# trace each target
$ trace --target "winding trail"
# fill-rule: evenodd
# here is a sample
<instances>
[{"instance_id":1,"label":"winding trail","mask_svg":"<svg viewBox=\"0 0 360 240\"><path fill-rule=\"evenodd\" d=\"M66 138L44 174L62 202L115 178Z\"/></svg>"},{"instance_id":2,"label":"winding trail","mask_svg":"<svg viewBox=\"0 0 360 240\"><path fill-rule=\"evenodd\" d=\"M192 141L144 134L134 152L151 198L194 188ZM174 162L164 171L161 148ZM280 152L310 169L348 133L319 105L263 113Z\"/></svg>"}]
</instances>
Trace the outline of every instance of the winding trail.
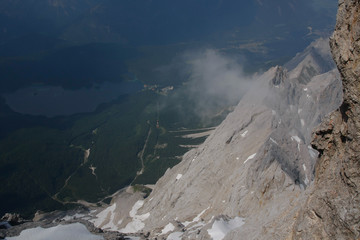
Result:
<instances>
[{"instance_id":1,"label":"winding trail","mask_svg":"<svg viewBox=\"0 0 360 240\"><path fill-rule=\"evenodd\" d=\"M60 190L55 194L52 196L50 197L54 200L62 204L77 203L81 203L79 202L63 201L58 198L58 196L62 190L66 188L68 185L68 183L71 178L80 168L86 164L90 155L90 148L85 150L84 151L84 159L83 161L70 176L66 179L64 184ZM89 205L90 203L89 204L85 204L85 205ZM80 201L82 201L81 199ZM83 204L82 202L81 204Z\"/></svg>"},{"instance_id":2,"label":"winding trail","mask_svg":"<svg viewBox=\"0 0 360 240\"><path fill-rule=\"evenodd\" d=\"M141 159L141 164L142 166L140 171L138 171L136 176L132 182L130 183L130 187L132 184L138 177L139 176L143 174L145 166L144 163L144 153L148 144L148 142L152 132L150 121L147 121L148 125L149 125L149 129L146 140L145 141L143 148L140 153L139 155L140 161Z\"/></svg>"}]
</instances>

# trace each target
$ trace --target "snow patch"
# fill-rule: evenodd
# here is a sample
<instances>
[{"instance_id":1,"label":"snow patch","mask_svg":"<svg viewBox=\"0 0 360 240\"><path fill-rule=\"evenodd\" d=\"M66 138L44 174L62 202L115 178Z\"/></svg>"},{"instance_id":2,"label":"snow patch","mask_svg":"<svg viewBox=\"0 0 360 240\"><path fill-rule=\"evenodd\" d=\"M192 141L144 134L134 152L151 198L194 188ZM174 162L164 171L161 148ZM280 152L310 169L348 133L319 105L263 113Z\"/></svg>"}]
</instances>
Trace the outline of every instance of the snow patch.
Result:
<instances>
[{"instance_id":1,"label":"snow patch","mask_svg":"<svg viewBox=\"0 0 360 240\"><path fill-rule=\"evenodd\" d=\"M305 125L305 123L304 119L300 119L301 125L303 128Z\"/></svg>"},{"instance_id":2,"label":"snow patch","mask_svg":"<svg viewBox=\"0 0 360 240\"><path fill-rule=\"evenodd\" d=\"M180 180L181 179L183 175L181 174L177 174L176 179L176 180Z\"/></svg>"},{"instance_id":3,"label":"snow patch","mask_svg":"<svg viewBox=\"0 0 360 240\"><path fill-rule=\"evenodd\" d=\"M145 224L142 222L145 221L150 215L150 213L148 213L140 215L136 215L137 211L143 206L144 202L143 200L140 200L136 202L129 213L130 217L132 218L132 222L128 223L125 228L121 229L120 232L129 233L135 233L141 230L145 227Z\"/></svg>"},{"instance_id":4,"label":"snow patch","mask_svg":"<svg viewBox=\"0 0 360 240\"><path fill-rule=\"evenodd\" d=\"M105 239L101 236L91 234L85 226L85 225L78 223L75 223L67 225L60 225L53 227L44 229L40 227L28 229L22 231L19 236L5 238L11 240L27 240L31 239L36 240L62 240L66 239L79 240L101 240Z\"/></svg>"},{"instance_id":5,"label":"snow patch","mask_svg":"<svg viewBox=\"0 0 360 240\"><path fill-rule=\"evenodd\" d=\"M84 214L80 214L76 213L75 215L68 215L61 219L62 220L67 221L75 219L78 219L85 218L85 215Z\"/></svg>"},{"instance_id":6,"label":"snow patch","mask_svg":"<svg viewBox=\"0 0 360 240\"><path fill-rule=\"evenodd\" d=\"M172 231L176 228L175 227L172 223L170 223L166 225L162 230L160 235L162 235Z\"/></svg>"},{"instance_id":7,"label":"snow patch","mask_svg":"<svg viewBox=\"0 0 360 240\"><path fill-rule=\"evenodd\" d=\"M247 129L245 132L241 134L241 137L245 137L247 135L248 131Z\"/></svg>"},{"instance_id":8,"label":"snow patch","mask_svg":"<svg viewBox=\"0 0 360 240\"><path fill-rule=\"evenodd\" d=\"M208 229L208 233L213 240L222 240L227 234L227 233L236 228L241 227L244 223L244 219L239 217L235 217L235 218L228 221L227 221L223 219L215 220L212 226L212 228Z\"/></svg>"},{"instance_id":9,"label":"snow patch","mask_svg":"<svg viewBox=\"0 0 360 240\"><path fill-rule=\"evenodd\" d=\"M191 222L187 221L182 224L186 227L190 224L196 222L198 222L199 221L201 216L211 207L209 205L209 207L205 209L194 218Z\"/></svg>"},{"instance_id":10,"label":"snow patch","mask_svg":"<svg viewBox=\"0 0 360 240\"><path fill-rule=\"evenodd\" d=\"M309 184L309 180L306 174L305 173L305 177L306 177L304 181L304 182L307 186Z\"/></svg>"},{"instance_id":11,"label":"snow patch","mask_svg":"<svg viewBox=\"0 0 360 240\"><path fill-rule=\"evenodd\" d=\"M252 159L256 156L257 153L255 153L251 155L244 161L244 164L248 161Z\"/></svg>"},{"instance_id":12,"label":"snow patch","mask_svg":"<svg viewBox=\"0 0 360 240\"><path fill-rule=\"evenodd\" d=\"M103 229L108 229L117 231L118 230L114 223L113 223L115 215L116 203L114 203L114 204L107 208L103 210L103 211L96 215L96 219L91 220L92 223L97 227L101 227L101 225L108 221L106 225L102 226Z\"/></svg>"},{"instance_id":13,"label":"snow patch","mask_svg":"<svg viewBox=\"0 0 360 240\"><path fill-rule=\"evenodd\" d=\"M304 163L302 166L303 166L303 170L306 171L306 167Z\"/></svg>"},{"instance_id":14,"label":"snow patch","mask_svg":"<svg viewBox=\"0 0 360 240\"><path fill-rule=\"evenodd\" d=\"M301 143L301 139L297 136L292 136L291 139L297 141L295 142Z\"/></svg>"},{"instance_id":15,"label":"snow patch","mask_svg":"<svg viewBox=\"0 0 360 240\"><path fill-rule=\"evenodd\" d=\"M270 142L271 140L274 144L278 145L278 144L274 139L270 137Z\"/></svg>"},{"instance_id":16,"label":"snow patch","mask_svg":"<svg viewBox=\"0 0 360 240\"><path fill-rule=\"evenodd\" d=\"M307 88L302 89L306 92L307 90L308 92L308 88Z\"/></svg>"}]
</instances>

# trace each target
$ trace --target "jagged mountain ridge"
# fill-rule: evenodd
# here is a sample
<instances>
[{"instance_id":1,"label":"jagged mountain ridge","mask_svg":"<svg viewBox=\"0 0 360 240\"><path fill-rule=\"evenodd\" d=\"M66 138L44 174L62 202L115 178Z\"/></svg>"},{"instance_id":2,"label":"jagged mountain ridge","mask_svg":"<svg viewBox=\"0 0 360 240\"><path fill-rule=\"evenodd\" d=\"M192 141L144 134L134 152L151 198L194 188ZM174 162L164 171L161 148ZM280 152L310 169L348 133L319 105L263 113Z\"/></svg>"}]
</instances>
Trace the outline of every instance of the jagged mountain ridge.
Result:
<instances>
[{"instance_id":1,"label":"jagged mountain ridge","mask_svg":"<svg viewBox=\"0 0 360 240\"><path fill-rule=\"evenodd\" d=\"M344 87L344 99L340 107L328 116L316 130L312 144L321 154L316 170L315 182L309 191L309 196L305 205L300 212L293 230L295 239L307 239L311 238L322 239L359 239L360 233L360 216L359 212L360 200L360 163L359 159L360 131L360 94L359 81L360 69L359 65L360 55L360 5L359 1L349 0L340 0L335 30L330 42L333 56L341 75Z\"/></svg>"},{"instance_id":2,"label":"jagged mountain ridge","mask_svg":"<svg viewBox=\"0 0 360 240\"><path fill-rule=\"evenodd\" d=\"M211 239L208 231L220 222L227 224L233 221L238 222L239 218L245 219L241 228L236 227L228 236L232 239L242 236L246 239L254 239L264 235L274 238L274 233L266 232L276 220L284 221L284 214L289 217L299 210L300 204L294 204L314 178L314 168L318 154L310 146L312 129L319 124L326 114L339 106L341 101L341 85L338 73L331 62L330 51L327 40L322 39L315 42L305 50L305 54L300 54L291 61L299 63L289 71L282 67L275 67L260 76L254 88L245 95L236 108L216 129L200 147L185 154L181 163L166 172L164 176L159 180L150 196L143 202L138 202L129 217L119 216L108 217L102 222L97 222L99 227L112 226L123 232L150 232L152 237L166 237L170 232L185 239ZM289 234L289 228L284 227L276 233L283 237ZM112 212L117 212L115 207Z\"/></svg>"}]
</instances>

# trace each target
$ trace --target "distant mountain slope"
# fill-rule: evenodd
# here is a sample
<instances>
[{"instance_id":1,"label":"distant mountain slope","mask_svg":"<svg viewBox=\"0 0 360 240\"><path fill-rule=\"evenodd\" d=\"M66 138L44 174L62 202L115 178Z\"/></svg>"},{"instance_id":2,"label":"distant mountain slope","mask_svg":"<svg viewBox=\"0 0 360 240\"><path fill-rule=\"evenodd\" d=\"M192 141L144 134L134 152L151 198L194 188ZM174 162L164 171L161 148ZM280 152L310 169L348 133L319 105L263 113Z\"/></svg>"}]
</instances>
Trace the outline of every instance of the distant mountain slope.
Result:
<instances>
[{"instance_id":1,"label":"distant mountain slope","mask_svg":"<svg viewBox=\"0 0 360 240\"><path fill-rule=\"evenodd\" d=\"M179 0L169 2L164 0L149 1L111 0L61 0L39 1L29 0L19 1L1 0L0 5L0 40L2 41L30 33L39 33L55 35L78 42L105 42L122 40L132 44L164 44L172 42L179 42L193 40L203 40L210 35L224 33L237 29L241 31L248 30L247 25L262 31L262 35L271 33L269 27L274 30L283 28L285 25L292 26L286 30L294 33L300 31L304 33L311 24L315 31L327 26L335 14L336 4L331 4L332 0L314 1L289 1L279 0L275 1L263 0L242 1L228 0L223 1L215 0L201 1Z\"/></svg>"},{"instance_id":2,"label":"distant mountain slope","mask_svg":"<svg viewBox=\"0 0 360 240\"><path fill-rule=\"evenodd\" d=\"M301 203L301 195L313 180L317 153L311 146L311 131L323 119L326 114L339 106L341 99L341 85L338 74L330 57L330 51L327 40L322 39L313 43L301 54L297 55L292 61L297 63L290 72L281 67L273 67L261 76L253 88L245 95L236 108L216 129L200 147L185 154L181 163L169 170L165 174L157 183L152 193L138 209L137 214L128 218L110 218L110 224L115 224L121 232L149 231L153 237L164 237L172 232L186 239L207 239L219 233L218 229L230 229L226 239L283 239L289 235L289 227L285 222L290 221L291 214L299 210ZM284 229L272 229L272 224L280 221L284 223Z\"/></svg>"},{"instance_id":3,"label":"distant mountain slope","mask_svg":"<svg viewBox=\"0 0 360 240\"><path fill-rule=\"evenodd\" d=\"M70 24L91 8L102 0L54 0L44 1L26 0L22 1L16 0L2 0L0 3L0 42L10 40L16 37L18 37L32 33L37 33L57 35L60 29L64 27L65 25Z\"/></svg>"}]
</instances>

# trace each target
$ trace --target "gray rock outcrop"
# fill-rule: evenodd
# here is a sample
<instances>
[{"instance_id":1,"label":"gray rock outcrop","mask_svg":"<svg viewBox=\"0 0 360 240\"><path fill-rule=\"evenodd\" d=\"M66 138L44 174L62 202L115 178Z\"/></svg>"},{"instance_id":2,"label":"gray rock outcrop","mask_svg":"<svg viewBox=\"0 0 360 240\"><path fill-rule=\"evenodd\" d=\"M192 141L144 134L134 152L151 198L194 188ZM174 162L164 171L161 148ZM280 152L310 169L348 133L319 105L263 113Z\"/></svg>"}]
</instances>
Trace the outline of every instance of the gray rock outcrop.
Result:
<instances>
[{"instance_id":1,"label":"gray rock outcrop","mask_svg":"<svg viewBox=\"0 0 360 240\"><path fill-rule=\"evenodd\" d=\"M353 0L340 0L335 31L330 42L334 59L340 72L344 88L344 99L339 109L334 112L316 129L312 145L320 152L321 156L317 164L315 182L310 192L306 205L299 215L298 220L294 228L295 239L359 239L360 235L360 117L360 78L360 2Z\"/></svg>"}]
</instances>

